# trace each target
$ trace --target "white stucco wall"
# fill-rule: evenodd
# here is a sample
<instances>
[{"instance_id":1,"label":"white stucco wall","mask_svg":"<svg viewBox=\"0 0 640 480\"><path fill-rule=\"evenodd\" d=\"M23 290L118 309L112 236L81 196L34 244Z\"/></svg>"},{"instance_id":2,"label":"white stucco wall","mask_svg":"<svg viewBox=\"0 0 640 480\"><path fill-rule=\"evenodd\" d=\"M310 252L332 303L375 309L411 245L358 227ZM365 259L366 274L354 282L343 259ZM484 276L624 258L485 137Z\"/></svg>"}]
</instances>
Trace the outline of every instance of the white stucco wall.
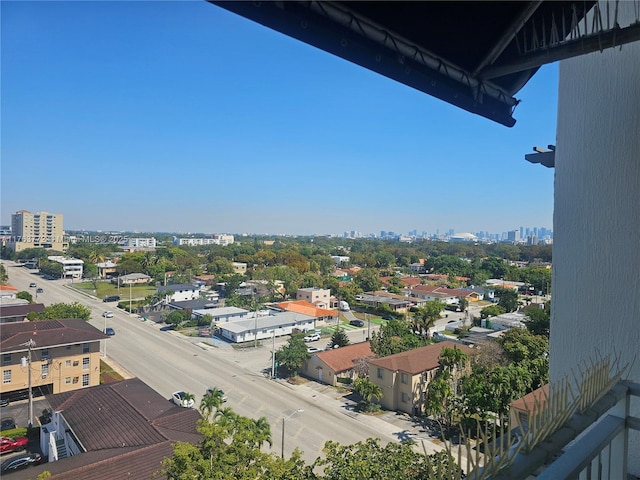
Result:
<instances>
[{"instance_id":1,"label":"white stucco wall","mask_svg":"<svg viewBox=\"0 0 640 480\"><path fill-rule=\"evenodd\" d=\"M564 61L560 64L559 101L555 174L552 322L551 327L551 381L555 382L601 355L609 353L634 366L627 378L640 383L640 41L629 45ZM640 476L640 435L636 432L631 434L629 472ZM626 25L633 14L633 2L620 2L622 25ZM635 400L630 414L640 417L640 402Z\"/></svg>"}]
</instances>

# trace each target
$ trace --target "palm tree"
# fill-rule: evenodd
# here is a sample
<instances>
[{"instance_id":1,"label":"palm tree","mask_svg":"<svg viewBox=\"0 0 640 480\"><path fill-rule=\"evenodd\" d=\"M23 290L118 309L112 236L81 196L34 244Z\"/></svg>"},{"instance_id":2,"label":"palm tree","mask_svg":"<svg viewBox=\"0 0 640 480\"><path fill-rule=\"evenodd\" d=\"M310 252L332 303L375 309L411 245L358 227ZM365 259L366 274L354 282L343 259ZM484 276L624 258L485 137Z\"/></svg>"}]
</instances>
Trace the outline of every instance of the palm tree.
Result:
<instances>
[{"instance_id":1,"label":"palm tree","mask_svg":"<svg viewBox=\"0 0 640 480\"><path fill-rule=\"evenodd\" d=\"M217 409L214 415L214 418L217 423L222 426L227 426L235 424L237 418L237 414L233 410L231 407L225 407L227 408Z\"/></svg>"},{"instance_id":2,"label":"palm tree","mask_svg":"<svg viewBox=\"0 0 640 480\"><path fill-rule=\"evenodd\" d=\"M252 422L251 429L255 437L256 446L260 447L265 441L271 448L272 442L270 427L269 423L266 417L263 416L258 419L253 419Z\"/></svg>"},{"instance_id":3,"label":"palm tree","mask_svg":"<svg viewBox=\"0 0 640 480\"><path fill-rule=\"evenodd\" d=\"M209 419L214 410L217 411L222 404L224 400L224 392L216 387L212 387L214 388L209 389L206 394L202 398L199 409L201 413L205 418Z\"/></svg>"},{"instance_id":4,"label":"palm tree","mask_svg":"<svg viewBox=\"0 0 640 480\"><path fill-rule=\"evenodd\" d=\"M354 381L353 386L354 390L360 395L367 404L371 404L373 399L379 400L383 395L382 388L375 384L371 380L364 378L358 378Z\"/></svg>"}]
</instances>

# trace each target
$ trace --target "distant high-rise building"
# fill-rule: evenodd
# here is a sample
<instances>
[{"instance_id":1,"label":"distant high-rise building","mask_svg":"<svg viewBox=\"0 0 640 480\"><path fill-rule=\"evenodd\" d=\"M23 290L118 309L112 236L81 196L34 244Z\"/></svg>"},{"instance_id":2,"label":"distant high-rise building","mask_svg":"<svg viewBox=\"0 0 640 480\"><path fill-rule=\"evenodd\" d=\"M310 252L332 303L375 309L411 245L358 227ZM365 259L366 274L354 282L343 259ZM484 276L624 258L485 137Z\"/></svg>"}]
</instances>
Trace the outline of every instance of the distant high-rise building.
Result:
<instances>
[{"instance_id":1,"label":"distant high-rise building","mask_svg":"<svg viewBox=\"0 0 640 480\"><path fill-rule=\"evenodd\" d=\"M16 252L31 248L42 248L60 251L66 251L68 247L68 243L65 239L63 225L63 215L45 212L40 212L32 213L25 210L21 210L12 215L11 220L11 228L12 234L7 246Z\"/></svg>"},{"instance_id":2,"label":"distant high-rise building","mask_svg":"<svg viewBox=\"0 0 640 480\"><path fill-rule=\"evenodd\" d=\"M518 230L515 230L507 232L507 239L509 242L516 243L520 240L520 231Z\"/></svg>"}]
</instances>

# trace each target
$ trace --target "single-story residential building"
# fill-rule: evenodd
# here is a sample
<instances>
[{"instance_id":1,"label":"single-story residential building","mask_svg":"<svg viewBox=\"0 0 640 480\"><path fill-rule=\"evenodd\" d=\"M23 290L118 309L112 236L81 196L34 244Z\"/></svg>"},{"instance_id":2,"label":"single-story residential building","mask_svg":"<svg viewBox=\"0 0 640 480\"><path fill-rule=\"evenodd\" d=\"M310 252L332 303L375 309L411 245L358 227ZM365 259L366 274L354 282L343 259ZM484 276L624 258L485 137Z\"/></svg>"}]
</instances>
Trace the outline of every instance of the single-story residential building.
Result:
<instances>
[{"instance_id":1,"label":"single-story residential building","mask_svg":"<svg viewBox=\"0 0 640 480\"><path fill-rule=\"evenodd\" d=\"M131 273L126 275L121 275L115 278L111 278L111 283L115 284L124 285L128 285L147 284L152 281L152 277L148 275L141 273Z\"/></svg>"},{"instance_id":2,"label":"single-story residential building","mask_svg":"<svg viewBox=\"0 0 640 480\"><path fill-rule=\"evenodd\" d=\"M373 359L374 355L370 347L370 342L367 341L329 350L323 351L312 355L305 362L299 373L309 378L319 382L331 385L336 386L338 382L338 378L347 378L354 381L357 376L354 370L357 361L361 359Z\"/></svg>"},{"instance_id":3,"label":"single-story residential building","mask_svg":"<svg viewBox=\"0 0 640 480\"><path fill-rule=\"evenodd\" d=\"M387 305L393 312L405 312L412 303L403 297L399 298L395 298L390 294L386 294L380 295L372 293L364 293L366 294L357 295L356 300L367 305L377 308L381 305ZM383 292L375 292L379 294Z\"/></svg>"},{"instance_id":4,"label":"single-story residential building","mask_svg":"<svg viewBox=\"0 0 640 480\"><path fill-rule=\"evenodd\" d=\"M17 288L11 285L0 285L0 299L16 299L16 296L18 292Z\"/></svg>"},{"instance_id":5,"label":"single-story residential building","mask_svg":"<svg viewBox=\"0 0 640 480\"><path fill-rule=\"evenodd\" d=\"M381 388L383 395L380 401L382 407L389 410L401 411L414 415L424 414L425 396L429 383L434 377L440 366L438 359L443 348L458 348L468 355L472 352L472 348L449 341L445 341L369 361L369 379Z\"/></svg>"},{"instance_id":6,"label":"single-story residential building","mask_svg":"<svg viewBox=\"0 0 640 480\"><path fill-rule=\"evenodd\" d=\"M156 475L162 470L162 460L172 456L174 444L179 441L198 445L202 438L196 427L201 417L197 409L178 407L136 378L103 384L81 390L45 396L51 411L50 422L40 426L40 448L46 461L11 475L16 478L35 478L47 470L53 479L122 479L127 478L148 479L153 478L164 479L164 475Z\"/></svg>"},{"instance_id":7,"label":"single-story residential building","mask_svg":"<svg viewBox=\"0 0 640 480\"><path fill-rule=\"evenodd\" d=\"M199 309L193 310L192 314L199 316L205 315L210 315L212 318L211 326L214 327L220 324L243 320L249 317L250 311L248 310L236 307L220 307L213 309Z\"/></svg>"},{"instance_id":8,"label":"single-story residential building","mask_svg":"<svg viewBox=\"0 0 640 480\"><path fill-rule=\"evenodd\" d=\"M223 337L233 342L240 343L263 339L270 339L273 335L277 336L290 335L295 329L303 331L314 330L315 319L313 317L293 312L281 312L279 313L262 316L258 316L241 320L218 324L219 334Z\"/></svg>"},{"instance_id":9,"label":"single-story residential building","mask_svg":"<svg viewBox=\"0 0 640 480\"><path fill-rule=\"evenodd\" d=\"M215 309L218 305L217 301L212 301L208 299L204 298L196 298L198 299L181 301L169 302L168 306L175 310L189 310L193 311L198 310L202 310Z\"/></svg>"},{"instance_id":10,"label":"single-story residential building","mask_svg":"<svg viewBox=\"0 0 640 480\"><path fill-rule=\"evenodd\" d=\"M413 297L423 298L428 301L433 301L438 300L446 304L458 304L461 297L472 302L478 301L479 297L478 293L472 290L454 289L443 287L428 285L415 285L408 293Z\"/></svg>"},{"instance_id":11,"label":"single-story residential building","mask_svg":"<svg viewBox=\"0 0 640 480\"><path fill-rule=\"evenodd\" d=\"M501 314L485 319L482 326L496 330L506 330L512 328L526 328L525 322L529 319L525 314L515 312Z\"/></svg>"},{"instance_id":12,"label":"single-story residential building","mask_svg":"<svg viewBox=\"0 0 640 480\"><path fill-rule=\"evenodd\" d=\"M322 308L303 300L298 300L294 301L289 301L273 304L270 308L280 311L289 311L304 314L315 318L316 325L329 324L334 324L338 322L339 318L339 311Z\"/></svg>"}]
</instances>

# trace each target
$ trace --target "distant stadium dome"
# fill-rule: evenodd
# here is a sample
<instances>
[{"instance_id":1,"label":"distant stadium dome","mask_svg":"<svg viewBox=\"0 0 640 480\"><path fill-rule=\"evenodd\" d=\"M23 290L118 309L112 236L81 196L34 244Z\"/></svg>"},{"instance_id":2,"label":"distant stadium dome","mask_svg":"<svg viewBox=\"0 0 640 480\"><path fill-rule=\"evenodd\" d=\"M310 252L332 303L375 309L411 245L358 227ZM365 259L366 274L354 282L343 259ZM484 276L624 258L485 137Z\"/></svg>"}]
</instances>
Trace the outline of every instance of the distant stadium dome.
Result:
<instances>
[{"instance_id":1,"label":"distant stadium dome","mask_svg":"<svg viewBox=\"0 0 640 480\"><path fill-rule=\"evenodd\" d=\"M458 233L451 236L450 239L451 242L474 242L478 240L478 237L470 233Z\"/></svg>"}]
</instances>

